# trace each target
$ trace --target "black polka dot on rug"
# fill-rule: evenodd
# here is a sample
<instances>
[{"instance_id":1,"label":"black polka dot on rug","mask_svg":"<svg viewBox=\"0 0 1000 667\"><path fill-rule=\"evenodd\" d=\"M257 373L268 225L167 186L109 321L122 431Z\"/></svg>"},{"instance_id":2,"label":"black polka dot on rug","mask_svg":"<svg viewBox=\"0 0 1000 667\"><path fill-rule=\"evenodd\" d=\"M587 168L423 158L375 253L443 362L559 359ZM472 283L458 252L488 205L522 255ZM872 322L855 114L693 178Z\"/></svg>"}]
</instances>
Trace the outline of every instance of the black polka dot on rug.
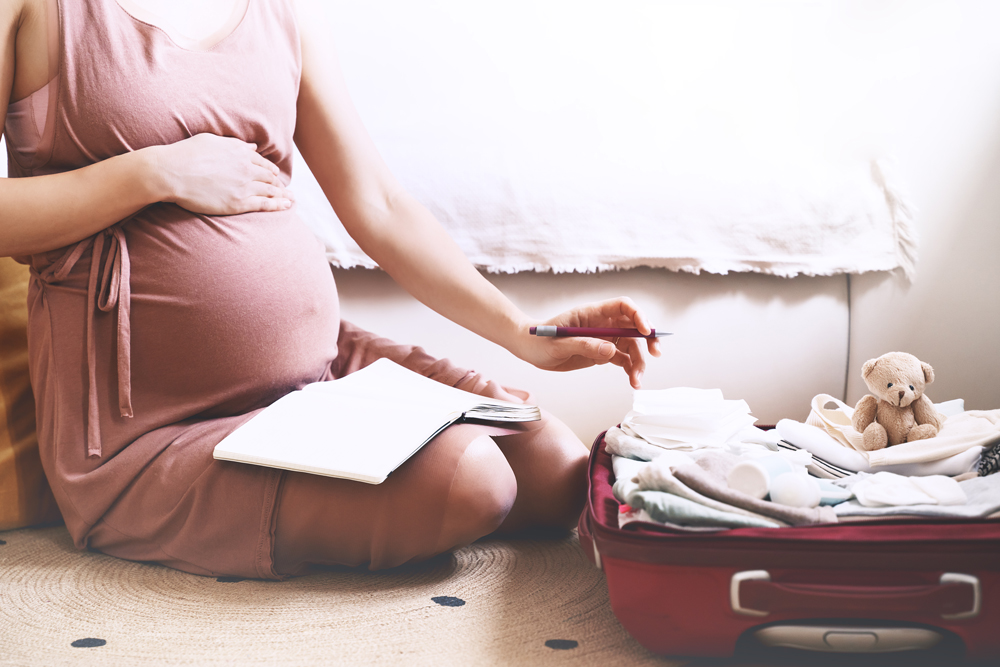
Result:
<instances>
[{"instance_id":1,"label":"black polka dot on rug","mask_svg":"<svg viewBox=\"0 0 1000 667\"><path fill-rule=\"evenodd\" d=\"M71 644L72 647L82 648L99 647L107 644L106 640L98 638L84 638L73 641Z\"/></svg>"},{"instance_id":2,"label":"black polka dot on rug","mask_svg":"<svg viewBox=\"0 0 1000 667\"><path fill-rule=\"evenodd\" d=\"M432 601L442 606L453 607L459 607L464 605L467 603L462 599L457 597L447 596L438 596L436 597L431 597Z\"/></svg>"},{"instance_id":3,"label":"black polka dot on rug","mask_svg":"<svg viewBox=\"0 0 1000 667\"><path fill-rule=\"evenodd\" d=\"M217 582L224 583L235 583L240 582L245 580L245 578L234 576L222 576L217 578Z\"/></svg>"},{"instance_id":4,"label":"black polka dot on rug","mask_svg":"<svg viewBox=\"0 0 1000 667\"><path fill-rule=\"evenodd\" d=\"M578 646L578 642L574 640L558 639L550 639L545 642L545 646L552 649L561 650L567 650L575 648Z\"/></svg>"}]
</instances>

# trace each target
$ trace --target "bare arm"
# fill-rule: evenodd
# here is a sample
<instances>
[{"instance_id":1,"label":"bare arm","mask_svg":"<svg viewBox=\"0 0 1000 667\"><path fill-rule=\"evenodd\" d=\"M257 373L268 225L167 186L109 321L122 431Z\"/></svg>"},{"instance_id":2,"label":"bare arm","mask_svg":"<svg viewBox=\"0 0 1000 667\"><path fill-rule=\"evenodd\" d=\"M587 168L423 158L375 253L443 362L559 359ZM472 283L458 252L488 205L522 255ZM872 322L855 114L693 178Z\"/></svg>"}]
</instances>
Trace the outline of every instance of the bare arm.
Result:
<instances>
[{"instance_id":1,"label":"bare arm","mask_svg":"<svg viewBox=\"0 0 1000 667\"><path fill-rule=\"evenodd\" d=\"M256 147L233 138L200 135L171 145L152 147L117 156L80 169L53 175L0 180L0 256L28 255L55 249L86 238L153 203L167 200L201 213L216 214L238 213L253 210L276 210L290 206L289 196L278 179L278 168L255 152ZM41 15L45 4L30 0L0 1L0 132L14 91L26 94L43 86L48 76L45 20Z\"/></svg>"},{"instance_id":2,"label":"bare arm","mask_svg":"<svg viewBox=\"0 0 1000 667\"><path fill-rule=\"evenodd\" d=\"M277 167L255 152L256 147L236 139L204 134L171 145L152 147L117 156L83 168L58 174L18 179L0 179L0 200L3 204L0 220L0 256L27 255L62 247L85 238L116 223L148 205L159 201L172 202L199 213L222 215L257 210L277 210L290 206L290 200L279 180Z\"/></svg>"},{"instance_id":3,"label":"bare arm","mask_svg":"<svg viewBox=\"0 0 1000 667\"><path fill-rule=\"evenodd\" d=\"M625 338L616 345L604 340L588 338L539 339L528 334L529 325L538 324L513 305L500 291L479 274L433 216L400 186L381 158L351 101L321 16L306 15L306 3L299 6L303 61L295 141L348 233L375 262L414 297L451 320L504 347L521 358L540 367L562 371L610 361L625 368L636 387L645 365L638 341ZM546 323L589 326L634 326L648 332L649 324L629 299L615 299L566 312ZM654 356L660 353L654 341L649 346Z\"/></svg>"},{"instance_id":4,"label":"bare arm","mask_svg":"<svg viewBox=\"0 0 1000 667\"><path fill-rule=\"evenodd\" d=\"M0 179L0 255L27 255L60 247L89 236L149 204L159 200L161 194L148 177L153 167L149 152L140 151L69 173L25 179ZM44 8L39 3L21 2L0 3L0 132L15 88L20 92L43 85L48 71ZM21 71L15 72L16 62ZM21 75L15 83L15 74Z\"/></svg>"}]
</instances>

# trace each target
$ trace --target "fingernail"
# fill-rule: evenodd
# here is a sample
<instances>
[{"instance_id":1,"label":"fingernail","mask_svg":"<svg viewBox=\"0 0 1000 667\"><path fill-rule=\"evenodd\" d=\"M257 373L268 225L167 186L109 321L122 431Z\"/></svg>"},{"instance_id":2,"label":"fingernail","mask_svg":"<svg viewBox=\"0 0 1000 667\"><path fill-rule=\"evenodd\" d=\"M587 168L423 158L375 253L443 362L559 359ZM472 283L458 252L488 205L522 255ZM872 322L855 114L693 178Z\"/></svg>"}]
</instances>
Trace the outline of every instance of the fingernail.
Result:
<instances>
[{"instance_id":1,"label":"fingernail","mask_svg":"<svg viewBox=\"0 0 1000 667\"><path fill-rule=\"evenodd\" d=\"M613 353L614 347L611 343L605 342L599 348L599 353L603 356L609 356Z\"/></svg>"},{"instance_id":2,"label":"fingernail","mask_svg":"<svg viewBox=\"0 0 1000 667\"><path fill-rule=\"evenodd\" d=\"M286 209L291 207L292 206L292 202L290 200L286 199L283 202L283 207Z\"/></svg>"}]
</instances>

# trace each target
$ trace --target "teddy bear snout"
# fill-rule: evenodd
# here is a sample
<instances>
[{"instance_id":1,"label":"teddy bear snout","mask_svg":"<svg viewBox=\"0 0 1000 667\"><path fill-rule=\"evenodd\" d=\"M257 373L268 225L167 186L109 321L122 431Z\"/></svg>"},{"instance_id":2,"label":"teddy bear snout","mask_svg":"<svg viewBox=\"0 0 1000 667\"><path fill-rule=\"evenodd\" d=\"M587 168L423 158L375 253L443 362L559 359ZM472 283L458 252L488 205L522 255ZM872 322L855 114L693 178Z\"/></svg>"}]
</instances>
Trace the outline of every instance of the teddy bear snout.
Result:
<instances>
[{"instance_id":1,"label":"teddy bear snout","mask_svg":"<svg viewBox=\"0 0 1000 667\"><path fill-rule=\"evenodd\" d=\"M897 392L898 396L898 400L896 404L899 407L907 407L915 400L917 395L915 391L908 391L905 389L899 389Z\"/></svg>"}]
</instances>

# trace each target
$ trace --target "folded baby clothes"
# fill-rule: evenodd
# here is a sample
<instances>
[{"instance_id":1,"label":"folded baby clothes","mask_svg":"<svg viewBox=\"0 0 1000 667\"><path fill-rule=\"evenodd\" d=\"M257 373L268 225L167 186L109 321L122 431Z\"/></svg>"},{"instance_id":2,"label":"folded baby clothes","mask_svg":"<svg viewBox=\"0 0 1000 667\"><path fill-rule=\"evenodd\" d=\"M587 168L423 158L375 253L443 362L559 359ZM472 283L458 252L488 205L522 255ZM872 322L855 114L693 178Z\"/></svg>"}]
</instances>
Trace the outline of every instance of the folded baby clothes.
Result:
<instances>
[{"instance_id":1,"label":"folded baby clothes","mask_svg":"<svg viewBox=\"0 0 1000 667\"><path fill-rule=\"evenodd\" d=\"M865 458L870 467L937 461L965 453L972 447L985 447L1000 441L1000 410L986 411L968 411L948 416L937 436L871 451L863 450L863 435L852 427L853 408L826 393L815 396L811 405L812 409L806 423L821 429L844 446L853 450Z\"/></svg>"},{"instance_id":2,"label":"folded baby clothes","mask_svg":"<svg viewBox=\"0 0 1000 667\"><path fill-rule=\"evenodd\" d=\"M784 441L809 452L819 459L850 471L859 472L886 471L909 476L944 475L953 476L976 470L983 450L982 445L973 444L953 455L930 461L885 465L875 468L862 453L845 446L823 429L792 420L785 419L778 422L776 429ZM918 443L905 443L886 449L895 449Z\"/></svg>"},{"instance_id":3,"label":"folded baby clothes","mask_svg":"<svg viewBox=\"0 0 1000 667\"><path fill-rule=\"evenodd\" d=\"M838 505L833 509L839 517L850 517L854 516L875 517L904 515L943 518L953 517L958 518L975 518L986 517L1000 510L1000 475L991 475L987 477L978 477L960 482L956 482L967 499L964 504L954 505L931 504L897 505L870 507L864 505L856 499Z\"/></svg>"},{"instance_id":4,"label":"folded baby clothes","mask_svg":"<svg viewBox=\"0 0 1000 667\"><path fill-rule=\"evenodd\" d=\"M825 394L819 394L813 398L810 412L805 423L823 430L830 436L845 446L853 450L864 452L863 443L863 435L854 429L852 423L853 409L835 397ZM834 404L836 408L830 409L829 404Z\"/></svg>"},{"instance_id":5,"label":"folded baby clothes","mask_svg":"<svg viewBox=\"0 0 1000 667\"><path fill-rule=\"evenodd\" d=\"M617 478L612 485L612 491L615 498L623 505L628 505L628 500L633 492L640 490L633 478Z\"/></svg>"},{"instance_id":6,"label":"folded baby clothes","mask_svg":"<svg viewBox=\"0 0 1000 667\"><path fill-rule=\"evenodd\" d=\"M995 426L1000 427L1000 410L970 410L965 412L968 416L985 419L990 422Z\"/></svg>"},{"instance_id":7,"label":"folded baby clothes","mask_svg":"<svg viewBox=\"0 0 1000 667\"><path fill-rule=\"evenodd\" d=\"M778 523L764 519L759 519L731 512L721 511L670 493L655 491L635 490L628 498L628 505L633 508L645 510L655 521L680 525L707 526L714 526L730 528L749 527L778 527Z\"/></svg>"},{"instance_id":8,"label":"folded baby clothes","mask_svg":"<svg viewBox=\"0 0 1000 667\"><path fill-rule=\"evenodd\" d=\"M941 476L911 477L902 476L887 472L879 472L873 475L864 476L850 487L859 503L867 507L899 506L928 504L933 505L962 505L967 502L967 498L959 483L950 477Z\"/></svg>"},{"instance_id":9,"label":"folded baby clothes","mask_svg":"<svg viewBox=\"0 0 1000 667\"><path fill-rule=\"evenodd\" d=\"M811 508L799 508L759 499L728 487L724 480L720 481L697 465L686 465L673 468L673 475L689 488L703 495L729 505L743 509L775 519L791 525L802 525L837 521L836 516L830 507L826 506Z\"/></svg>"},{"instance_id":10,"label":"folded baby clothes","mask_svg":"<svg viewBox=\"0 0 1000 667\"><path fill-rule=\"evenodd\" d=\"M627 505L622 505L618 515L618 524L620 529L631 523L641 522L646 523L654 523L664 527L687 532L718 532L730 528L730 526L706 526L684 525L679 524L668 521L654 519L645 509L637 509Z\"/></svg>"},{"instance_id":11,"label":"folded baby clothes","mask_svg":"<svg viewBox=\"0 0 1000 667\"><path fill-rule=\"evenodd\" d=\"M701 494L687 486L675 477L670 467L662 461L658 460L644 465L635 478L639 491L658 491L675 495L715 510L752 518L774 526L788 525L781 521L774 520L766 516L719 501Z\"/></svg>"},{"instance_id":12,"label":"folded baby clothes","mask_svg":"<svg viewBox=\"0 0 1000 667\"><path fill-rule=\"evenodd\" d=\"M664 450L634 436L627 434L619 427L613 427L606 432L605 439L606 451L613 456L617 456L640 461L649 461L654 459Z\"/></svg>"},{"instance_id":13,"label":"folded baby clothes","mask_svg":"<svg viewBox=\"0 0 1000 667\"><path fill-rule=\"evenodd\" d=\"M972 446L985 447L1000 441L1000 410L991 411L970 411L948 417L936 437L904 443L867 453L870 466L879 466L934 461L965 452Z\"/></svg>"},{"instance_id":14,"label":"folded baby clothes","mask_svg":"<svg viewBox=\"0 0 1000 667\"><path fill-rule=\"evenodd\" d=\"M612 455L612 466L615 478L617 480L634 478L638 473L648 462L637 460L615 455Z\"/></svg>"},{"instance_id":15,"label":"folded baby clothes","mask_svg":"<svg viewBox=\"0 0 1000 667\"><path fill-rule=\"evenodd\" d=\"M637 390L634 395L632 409L622 422L622 429L627 433L638 437L660 447L684 451L693 451L708 447L724 447L728 442L739 441L739 433L756 422L744 400L724 400L721 390L715 389L707 390L682 387L662 390Z\"/></svg>"}]
</instances>

